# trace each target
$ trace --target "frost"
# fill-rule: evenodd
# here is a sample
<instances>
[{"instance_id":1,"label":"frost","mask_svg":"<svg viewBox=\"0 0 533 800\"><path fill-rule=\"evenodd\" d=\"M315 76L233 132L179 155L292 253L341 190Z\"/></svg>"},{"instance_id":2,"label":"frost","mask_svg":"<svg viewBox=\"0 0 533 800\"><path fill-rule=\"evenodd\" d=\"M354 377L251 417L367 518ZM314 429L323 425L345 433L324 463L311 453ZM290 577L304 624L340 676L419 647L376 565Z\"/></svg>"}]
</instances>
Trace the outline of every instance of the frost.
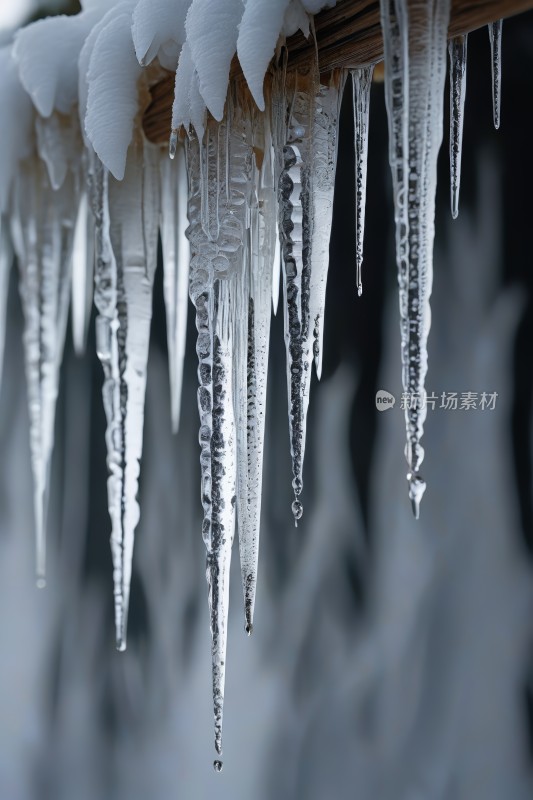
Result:
<instances>
[{"instance_id":1,"label":"frost","mask_svg":"<svg viewBox=\"0 0 533 800\"><path fill-rule=\"evenodd\" d=\"M450 178L451 210L453 219L458 217L460 183L461 175L461 163L464 117L464 108L466 89L467 41L467 34L450 40L448 47L449 57L450 105Z\"/></svg>"},{"instance_id":2,"label":"frost","mask_svg":"<svg viewBox=\"0 0 533 800\"><path fill-rule=\"evenodd\" d=\"M132 35L137 59L142 66L150 64L163 48L174 49L176 60L172 68L177 68L177 57L180 52L172 47L181 46L185 41L185 19L191 0L139 0L133 12L132 25ZM164 64L165 68L171 68L168 64Z\"/></svg>"},{"instance_id":3,"label":"frost","mask_svg":"<svg viewBox=\"0 0 533 800\"><path fill-rule=\"evenodd\" d=\"M122 180L125 172L127 151L133 135L134 122L139 104L137 83L142 71L137 61L131 37L131 3L126 1L116 6L111 14L105 16L106 24L101 28L93 46L87 75L88 87L85 127L87 136L99 158L117 180Z\"/></svg>"},{"instance_id":4,"label":"frost","mask_svg":"<svg viewBox=\"0 0 533 800\"><path fill-rule=\"evenodd\" d=\"M369 111L370 92L374 67L370 66L351 71L353 95L354 137L355 175L355 203L356 207L355 222L356 248L356 279L358 295L362 295L362 270L365 215L368 145Z\"/></svg>"},{"instance_id":5,"label":"frost","mask_svg":"<svg viewBox=\"0 0 533 800\"><path fill-rule=\"evenodd\" d=\"M443 95L446 61L446 45L450 6L449 0L438 0L434 5L420 3L415 0L381 0L381 17L384 40L386 104L389 122L389 153L393 182L396 229L396 250L400 300L402 375L404 391L411 397L420 398L419 402L408 403L405 412L407 440L405 455L409 466L409 494L416 518L426 485L419 472L424 455L420 441L426 415L424 382L427 370L427 341L430 325L429 299L432 285L434 224L437 156L442 139Z\"/></svg>"}]
</instances>

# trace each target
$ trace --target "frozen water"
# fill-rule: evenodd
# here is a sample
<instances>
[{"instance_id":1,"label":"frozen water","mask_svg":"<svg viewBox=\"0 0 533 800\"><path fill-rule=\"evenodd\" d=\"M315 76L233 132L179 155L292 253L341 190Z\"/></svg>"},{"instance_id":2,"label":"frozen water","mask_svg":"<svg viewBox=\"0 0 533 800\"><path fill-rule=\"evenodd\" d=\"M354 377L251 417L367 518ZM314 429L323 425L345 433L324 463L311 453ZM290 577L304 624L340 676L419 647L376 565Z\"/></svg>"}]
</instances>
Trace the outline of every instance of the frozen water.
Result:
<instances>
[{"instance_id":1,"label":"frozen water","mask_svg":"<svg viewBox=\"0 0 533 800\"><path fill-rule=\"evenodd\" d=\"M355 193L356 213L355 222L356 244L356 280L358 295L362 295L362 270L365 215L368 146L369 113L370 93L374 65L357 69L351 70L353 98L354 135L355 175Z\"/></svg>"},{"instance_id":2,"label":"frozen water","mask_svg":"<svg viewBox=\"0 0 533 800\"><path fill-rule=\"evenodd\" d=\"M464 109L466 90L467 42L467 34L450 40L448 47L449 57L450 105L450 174L451 212L454 219L458 217L460 183L461 175L461 163L464 117Z\"/></svg>"}]
</instances>

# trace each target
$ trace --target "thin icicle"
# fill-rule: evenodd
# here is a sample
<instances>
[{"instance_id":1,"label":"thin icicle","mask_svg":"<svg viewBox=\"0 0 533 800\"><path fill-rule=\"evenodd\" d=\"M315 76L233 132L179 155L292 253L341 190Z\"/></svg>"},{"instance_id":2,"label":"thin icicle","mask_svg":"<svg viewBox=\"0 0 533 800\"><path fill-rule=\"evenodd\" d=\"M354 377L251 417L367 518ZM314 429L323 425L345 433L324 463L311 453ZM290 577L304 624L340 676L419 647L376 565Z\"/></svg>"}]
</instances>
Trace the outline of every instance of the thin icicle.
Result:
<instances>
[{"instance_id":1,"label":"thin icicle","mask_svg":"<svg viewBox=\"0 0 533 800\"><path fill-rule=\"evenodd\" d=\"M171 415L173 432L178 432L181 403L183 367L185 352L188 300L189 245L186 235L187 224L187 177L184 146L180 144L175 151L175 158L172 162L166 155L162 155L160 163L161 179L161 215L160 222L164 275L164 294L166 313L171 402Z\"/></svg>"},{"instance_id":2,"label":"thin icicle","mask_svg":"<svg viewBox=\"0 0 533 800\"><path fill-rule=\"evenodd\" d=\"M74 236L71 303L72 333L74 348L77 355L81 356L85 352L88 328L92 305L94 278L94 218L89 208L86 191L82 191L80 197Z\"/></svg>"},{"instance_id":3,"label":"thin icicle","mask_svg":"<svg viewBox=\"0 0 533 800\"><path fill-rule=\"evenodd\" d=\"M466 90L467 42L467 34L450 40L448 45L449 59L450 105L450 174L451 212L454 219L458 217L463 132L464 120L464 109Z\"/></svg>"},{"instance_id":4,"label":"thin icicle","mask_svg":"<svg viewBox=\"0 0 533 800\"><path fill-rule=\"evenodd\" d=\"M288 387L290 443L292 463L294 500L291 506L296 526L304 511L299 499L303 486L302 478L313 349L313 329L310 324L311 242L312 211L311 186L311 153L316 82L314 70L307 72L286 73L282 70L277 74L273 89L273 121L278 181L278 207L280 236L283 259L284 322L287 357L287 379Z\"/></svg>"},{"instance_id":5,"label":"thin icicle","mask_svg":"<svg viewBox=\"0 0 533 800\"><path fill-rule=\"evenodd\" d=\"M491 50L492 84L493 112L494 127L498 130L500 126L501 108L501 73L502 69L501 60L502 19L488 25Z\"/></svg>"},{"instance_id":6,"label":"thin icicle","mask_svg":"<svg viewBox=\"0 0 533 800\"><path fill-rule=\"evenodd\" d=\"M7 301L9 286L9 279L13 257L11 242L8 229L8 223L7 216L0 215L0 388L2 379L6 324Z\"/></svg>"},{"instance_id":7,"label":"thin icicle","mask_svg":"<svg viewBox=\"0 0 533 800\"><path fill-rule=\"evenodd\" d=\"M97 353L104 370L103 400L108 424L106 433L108 477L108 502L112 525L111 544L113 563L116 639L118 650L126 649L127 621L135 528L139 519L139 508L137 500L139 465L142 449L146 376L152 307L152 288L156 264L159 206L158 151L147 143L144 148L137 139L130 148L123 182L114 180L93 153L89 176L90 198L95 218L96 240L95 303L99 312L96 322Z\"/></svg>"},{"instance_id":8,"label":"thin icicle","mask_svg":"<svg viewBox=\"0 0 533 800\"><path fill-rule=\"evenodd\" d=\"M407 441L405 454L408 464L409 493L415 517L419 516L419 507L426 485L419 472L424 455L420 442L426 415L425 377L427 370L427 338L430 326L430 310L429 299L432 285L434 225L437 157L442 139L443 93L445 76L447 31L450 11L450 0L438 0L434 3L422 3L418 0L381 0L381 18L384 40L386 101L389 123L389 154L393 181L396 227L396 245L400 301L402 370L403 386L408 399L405 410Z\"/></svg>"},{"instance_id":9,"label":"thin icicle","mask_svg":"<svg viewBox=\"0 0 533 800\"><path fill-rule=\"evenodd\" d=\"M36 564L37 586L45 586L46 545L46 526L51 460L53 447L55 412L68 312L72 246L75 217L75 181L72 173L68 172L60 189L53 191L44 164L36 158L27 161L21 167L16 187L13 240L16 248L20 272L20 290L25 321L24 344L29 407L31 460L34 482L34 504L36 531Z\"/></svg>"},{"instance_id":10,"label":"thin icicle","mask_svg":"<svg viewBox=\"0 0 533 800\"><path fill-rule=\"evenodd\" d=\"M356 259L356 279L358 296L362 296L362 268L366 197L368 142L370 92L371 88L374 64L363 68L351 70L353 97L354 136L356 204L355 213Z\"/></svg>"},{"instance_id":11,"label":"thin icicle","mask_svg":"<svg viewBox=\"0 0 533 800\"><path fill-rule=\"evenodd\" d=\"M245 630L252 633L256 590L261 507L262 478L271 311L273 263L276 257L276 203L269 117L263 113L251 111L251 121L240 119L242 112L235 111L233 125L238 136L240 120L243 140L236 143L249 149L250 158L244 158L251 166L247 203L249 210L248 250L244 274L249 271L248 283L248 326L247 335L246 396L243 403L246 414L244 419L239 419L238 446L239 481L238 490L238 510L240 557L245 609Z\"/></svg>"},{"instance_id":12,"label":"thin icicle","mask_svg":"<svg viewBox=\"0 0 533 800\"><path fill-rule=\"evenodd\" d=\"M212 644L212 669L215 739L215 746L218 756L222 751L222 732L231 551L234 536L237 477L234 405L234 355L238 356L239 343L235 341L235 318L247 331L247 314L237 318L238 277L242 272L245 200L236 198L242 193L232 182L233 175L237 176L241 165L236 158L229 175L227 122L217 123L211 119L207 125L204 142L200 144L195 134L191 135L187 148L187 159L189 182L189 226L187 233L191 247L190 278L190 296L196 310L198 369L201 461L201 493L204 512L203 536L207 551L207 576Z\"/></svg>"},{"instance_id":13,"label":"thin icicle","mask_svg":"<svg viewBox=\"0 0 533 800\"><path fill-rule=\"evenodd\" d=\"M309 312L313 338L313 352L316 371L320 380L322 372L324 322L326 291L329 263L329 248L333 211L333 199L337 158L339 114L347 73L343 70L331 71L328 82L321 81L314 98L311 152L312 177L310 190L311 196L311 264Z\"/></svg>"}]
</instances>

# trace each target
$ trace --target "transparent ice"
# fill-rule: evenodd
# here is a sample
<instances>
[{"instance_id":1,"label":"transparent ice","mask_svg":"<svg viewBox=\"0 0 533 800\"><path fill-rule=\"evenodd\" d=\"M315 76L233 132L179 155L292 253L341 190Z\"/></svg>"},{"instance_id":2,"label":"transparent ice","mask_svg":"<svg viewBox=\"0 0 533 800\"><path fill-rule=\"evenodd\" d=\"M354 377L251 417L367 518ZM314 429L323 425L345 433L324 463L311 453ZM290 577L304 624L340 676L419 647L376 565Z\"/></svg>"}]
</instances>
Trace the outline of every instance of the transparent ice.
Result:
<instances>
[{"instance_id":1,"label":"transparent ice","mask_svg":"<svg viewBox=\"0 0 533 800\"><path fill-rule=\"evenodd\" d=\"M451 212L454 219L458 217L460 183L461 175L461 163L464 117L464 109L466 90L467 44L467 34L450 40L448 45L449 61L450 105L450 139L449 143L450 161L450 176Z\"/></svg>"},{"instance_id":2,"label":"transparent ice","mask_svg":"<svg viewBox=\"0 0 533 800\"><path fill-rule=\"evenodd\" d=\"M352 70L351 71L353 98L354 138L355 172L355 193L356 213L355 222L356 244L356 280L358 296L362 295L362 270L366 196L368 145L369 115L370 95L374 65Z\"/></svg>"}]
</instances>

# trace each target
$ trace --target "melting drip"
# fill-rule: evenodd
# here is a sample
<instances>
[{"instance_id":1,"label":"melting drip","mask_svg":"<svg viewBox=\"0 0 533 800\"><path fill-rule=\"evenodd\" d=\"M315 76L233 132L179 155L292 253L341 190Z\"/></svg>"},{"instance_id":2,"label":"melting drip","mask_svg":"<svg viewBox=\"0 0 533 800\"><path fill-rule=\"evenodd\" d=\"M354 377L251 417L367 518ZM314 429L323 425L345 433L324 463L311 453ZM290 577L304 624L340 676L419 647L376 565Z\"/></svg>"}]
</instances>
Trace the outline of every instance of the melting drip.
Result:
<instances>
[{"instance_id":1,"label":"melting drip","mask_svg":"<svg viewBox=\"0 0 533 800\"><path fill-rule=\"evenodd\" d=\"M67 170L59 187L53 191L44 163L33 157L21 166L16 185L12 226L12 236L20 270L20 291L24 316L24 341L25 363L29 407L31 460L34 484L34 504L36 539L36 566L37 586L45 586L46 558L46 526L50 473L54 436L55 411L59 385L59 375L64 345L68 313L72 248L75 219L76 182L71 171Z\"/></svg>"},{"instance_id":2,"label":"melting drip","mask_svg":"<svg viewBox=\"0 0 533 800\"><path fill-rule=\"evenodd\" d=\"M164 295L166 314L170 385L172 430L178 432L181 402L183 367L185 352L188 300L189 246L186 236L187 221L187 177L184 146L180 144L175 151L175 159L171 161L163 155L160 161L161 193L161 211L160 222L164 275Z\"/></svg>"},{"instance_id":3,"label":"melting drip","mask_svg":"<svg viewBox=\"0 0 533 800\"><path fill-rule=\"evenodd\" d=\"M437 0L432 4L421 3L416 0L381 0L381 19L384 38L386 103L389 123L389 155L393 180L401 327L402 376L404 391L408 398L405 411L407 441L405 453L408 464L409 493L415 517L419 515L420 502L425 489L425 483L419 473L424 454L420 441L426 414L425 378L427 370L427 339L430 326L430 310L429 299L431 294L437 157L442 139L443 97L446 61L446 44L451 0Z\"/></svg>"},{"instance_id":4,"label":"melting drip","mask_svg":"<svg viewBox=\"0 0 533 800\"><path fill-rule=\"evenodd\" d=\"M467 42L467 34L450 40L448 47L449 57L450 105L450 179L451 201L451 212L454 219L458 217L458 208L461 173L461 163L464 117L464 109L466 90Z\"/></svg>"},{"instance_id":5,"label":"melting drip","mask_svg":"<svg viewBox=\"0 0 533 800\"><path fill-rule=\"evenodd\" d=\"M363 68L351 70L353 97L354 136L356 208L355 219L356 251L356 279L358 296L362 296L362 270L366 196L368 144L370 93L374 64Z\"/></svg>"},{"instance_id":6,"label":"melting drip","mask_svg":"<svg viewBox=\"0 0 533 800\"><path fill-rule=\"evenodd\" d=\"M503 20L501 19L488 26L491 50L492 84L493 114L494 127L499 130L500 124L501 100L501 52L502 26Z\"/></svg>"},{"instance_id":7,"label":"melting drip","mask_svg":"<svg viewBox=\"0 0 533 800\"><path fill-rule=\"evenodd\" d=\"M96 241L95 301L99 314L96 323L97 352L104 371L103 399L107 422L108 503L112 526L111 545L113 564L116 640L118 650L125 650L134 535L139 517L139 507L137 501L139 466L142 450L145 387L152 305L152 285L156 266L159 198L158 163L157 149L136 140L130 147L124 180L120 182L114 180L94 155L89 180L89 193L95 218Z\"/></svg>"}]
</instances>

